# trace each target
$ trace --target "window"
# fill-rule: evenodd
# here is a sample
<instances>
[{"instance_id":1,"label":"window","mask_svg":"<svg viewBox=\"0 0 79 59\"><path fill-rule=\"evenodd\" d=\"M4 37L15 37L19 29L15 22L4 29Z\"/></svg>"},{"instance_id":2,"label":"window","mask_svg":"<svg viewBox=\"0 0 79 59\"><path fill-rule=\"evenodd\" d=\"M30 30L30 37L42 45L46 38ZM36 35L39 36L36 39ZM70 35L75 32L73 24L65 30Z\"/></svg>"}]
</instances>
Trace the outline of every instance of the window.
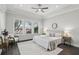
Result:
<instances>
[{"instance_id":1,"label":"window","mask_svg":"<svg viewBox=\"0 0 79 59\"><path fill-rule=\"evenodd\" d=\"M31 26L32 26L31 22L26 21L25 24L25 33L27 34L32 32L32 30Z\"/></svg>"},{"instance_id":2,"label":"window","mask_svg":"<svg viewBox=\"0 0 79 59\"><path fill-rule=\"evenodd\" d=\"M16 34L20 34L21 33L22 35L23 27L23 22L20 20L16 20L14 25L15 31Z\"/></svg>"},{"instance_id":3,"label":"window","mask_svg":"<svg viewBox=\"0 0 79 59\"><path fill-rule=\"evenodd\" d=\"M30 21L20 20L15 20L14 26L14 30L15 34L31 34L32 33L32 27L34 31L33 30L34 33L38 33L38 24L36 23L33 24L33 28L32 26L32 23Z\"/></svg>"}]
</instances>

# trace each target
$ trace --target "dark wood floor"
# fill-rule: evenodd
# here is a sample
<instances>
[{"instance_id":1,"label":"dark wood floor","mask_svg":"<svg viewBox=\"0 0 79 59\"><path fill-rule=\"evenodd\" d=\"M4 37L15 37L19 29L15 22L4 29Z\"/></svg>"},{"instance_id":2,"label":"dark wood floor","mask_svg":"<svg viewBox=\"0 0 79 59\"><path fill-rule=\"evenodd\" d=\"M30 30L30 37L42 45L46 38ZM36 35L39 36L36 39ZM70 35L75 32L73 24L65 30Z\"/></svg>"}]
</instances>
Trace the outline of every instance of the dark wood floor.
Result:
<instances>
[{"instance_id":1,"label":"dark wood floor","mask_svg":"<svg viewBox=\"0 0 79 59\"><path fill-rule=\"evenodd\" d=\"M13 44L15 45L8 46L10 47L6 50L7 49L3 49L2 53L0 54L3 55L20 55L19 49L17 45L17 43Z\"/></svg>"},{"instance_id":2,"label":"dark wood floor","mask_svg":"<svg viewBox=\"0 0 79 59\"><path fill-rule=\"evenodd\" d=\"M58 54L60 55L79 55L79 48L72 46L66 44L62 44L58 46L64 50Z\"/></svg>"},{"instance_id":3,"label":"dark wood floor","mask_svg":"<svg viewBox=\"0 0 79 59\"><path fill-rule=\"evenodd\" d=\"M63 49L63 51L62 51L57 55L79 55L79 48L67 45L62 44L57 47L59 47ZM4 55L20 55L19 49L17 45L17 44L16 42L13 46L9 47L10 48L6 51L7 50L3 50L1 54ZM20 41L20 43L21 43L21 42Z\"/></svg>"}]
</instances>

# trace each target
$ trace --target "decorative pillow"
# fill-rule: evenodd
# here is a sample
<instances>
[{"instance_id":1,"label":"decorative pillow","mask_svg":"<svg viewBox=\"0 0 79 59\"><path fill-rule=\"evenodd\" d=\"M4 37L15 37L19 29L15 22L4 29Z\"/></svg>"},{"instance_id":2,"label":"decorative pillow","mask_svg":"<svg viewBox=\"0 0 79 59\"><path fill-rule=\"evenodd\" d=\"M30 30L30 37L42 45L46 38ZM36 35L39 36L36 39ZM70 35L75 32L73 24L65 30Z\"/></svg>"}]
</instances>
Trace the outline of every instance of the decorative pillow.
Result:
<instances>
[{"instance_id":1,"label":"decorative pillow","mask_svg":"<svg viewBox=\"0 0 79 59\"><path fill-rule=\"evenodd\" d=\"M55 37L61 37L61 34L59 33L55 33Z\"/></svg>"},{"instance_id":2,"label":"decorative pillow","mask_svg":"<svg viewBox=\"0 0 79 59\"><path fill-rule=\"evenodd\" d=\"M49 36L51 37L55 37L55 33L50 33Z\"/></svg>"},{"instance_id":3,"label":"decorative pillow","mask_svg":"<svg viewBox=\"0 0 79 59\"><path fill-rule=\"evenodd\" d=\"M39 35L42 37L46 37L46 35Z\"/></svg>"}]
</instances>

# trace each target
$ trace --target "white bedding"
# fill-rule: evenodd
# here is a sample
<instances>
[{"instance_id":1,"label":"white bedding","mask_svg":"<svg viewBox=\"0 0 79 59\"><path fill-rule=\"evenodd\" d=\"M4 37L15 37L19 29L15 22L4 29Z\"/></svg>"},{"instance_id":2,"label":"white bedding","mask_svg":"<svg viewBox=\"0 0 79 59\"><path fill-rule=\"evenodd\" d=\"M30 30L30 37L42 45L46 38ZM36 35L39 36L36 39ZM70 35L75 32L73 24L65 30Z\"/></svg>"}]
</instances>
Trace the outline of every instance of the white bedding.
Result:
<instances>
[{"instance_id":1,"label":"white bedding","mask_svg":"<svg viewBox=\"0 0 79 59\"><path fill-rule=\"evenodd\" d=\"M41 36L34 36L33 38L33 42L34 42L41 46L42 47L43 47L48 50L53 50L58 47L56 46L61 43L61 37L53 37Z\"/></svg>"}]
</instances>

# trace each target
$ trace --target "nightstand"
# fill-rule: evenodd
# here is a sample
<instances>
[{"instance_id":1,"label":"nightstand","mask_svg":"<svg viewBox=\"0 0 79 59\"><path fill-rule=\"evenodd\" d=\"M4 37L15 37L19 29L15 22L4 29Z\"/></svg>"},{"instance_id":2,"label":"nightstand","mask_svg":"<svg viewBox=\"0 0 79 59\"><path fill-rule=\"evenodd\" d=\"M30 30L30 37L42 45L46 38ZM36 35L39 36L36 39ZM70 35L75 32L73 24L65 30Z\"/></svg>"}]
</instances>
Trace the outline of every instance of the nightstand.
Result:
<instances>
[{"instance_id":1,"label":"nightstand","mask_svg":"<svg viewBox=\"0 0 79 59\"><path fill-rule=\"evenodd\" d=\"M71 45L71 42L72 38L70 37L63 37L63 43L66 44Z\"/></svg>"}]
</instances>

